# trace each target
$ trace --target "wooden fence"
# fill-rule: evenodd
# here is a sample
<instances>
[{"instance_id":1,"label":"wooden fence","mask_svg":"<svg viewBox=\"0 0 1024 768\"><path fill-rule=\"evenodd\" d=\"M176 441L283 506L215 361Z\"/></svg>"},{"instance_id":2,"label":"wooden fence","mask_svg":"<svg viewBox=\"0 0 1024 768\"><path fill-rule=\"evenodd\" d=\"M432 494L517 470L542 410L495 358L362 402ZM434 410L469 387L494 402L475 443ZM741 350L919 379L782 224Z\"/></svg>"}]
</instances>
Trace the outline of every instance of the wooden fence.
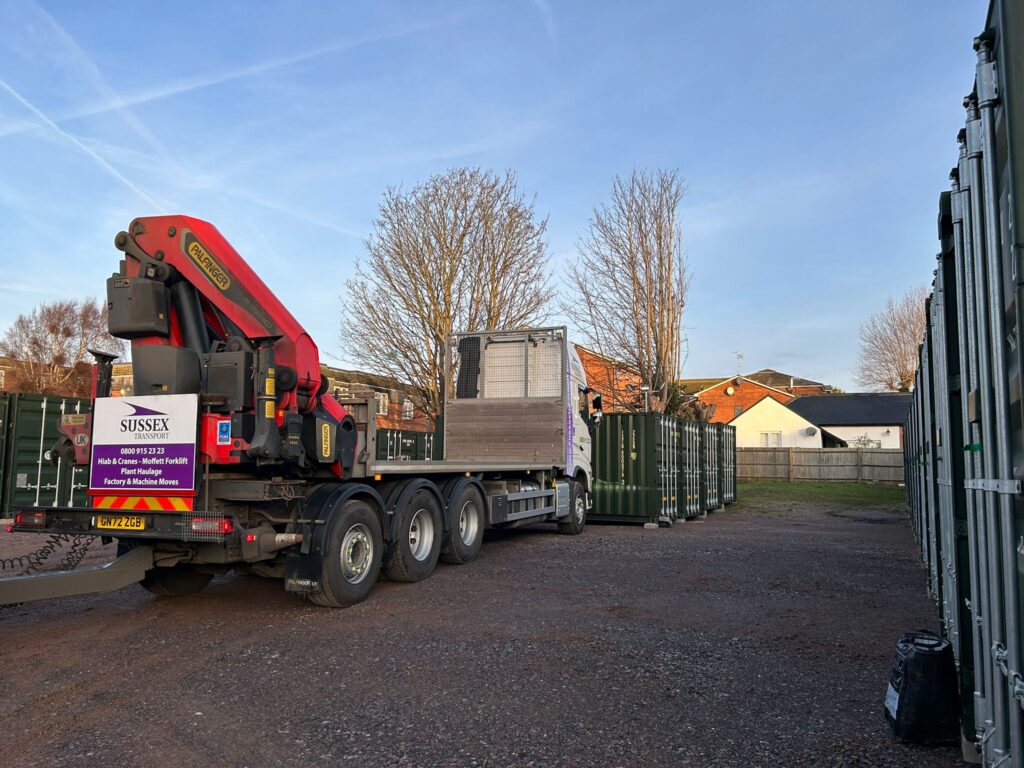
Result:
<instances>
[{"instance_id":1,"label":"wooden fence","mask_svg":"<svg viewBox=\"0 0 1024 768\"><path fill-rule=\"evenodd\" d=\"M783 448L738 448L737 453L737 477L740 481L767 479L787 480L900 483L904 482L904 457L901 449L859 449L853 448L831 449Z\"/></svg>"}]
</instances>

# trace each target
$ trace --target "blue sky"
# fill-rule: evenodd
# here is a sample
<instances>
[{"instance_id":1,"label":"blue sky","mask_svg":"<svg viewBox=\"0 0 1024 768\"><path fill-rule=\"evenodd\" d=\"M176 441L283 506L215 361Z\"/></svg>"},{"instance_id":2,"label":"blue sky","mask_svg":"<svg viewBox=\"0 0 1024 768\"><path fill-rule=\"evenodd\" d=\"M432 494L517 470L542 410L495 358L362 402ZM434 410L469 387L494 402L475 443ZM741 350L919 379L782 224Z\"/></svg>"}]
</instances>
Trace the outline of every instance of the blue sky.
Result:
<instances>
[{"instance_id":1,"label":"blue sky","mask_svg":"<svg viewBox=\"0 0 1024 768\"><path fill-rule=\"evenodd\" d=\"M690 349L684 376L734 374L739 350L746 371L769 367L852 389L858 325L892 295L929 280L934 263L937 199L956 156L955 135L963 120L960 102L973 80L972 38L984 24L985 0L709 2L311 2L40 3L0 0L0 265L0 328L43 300L103 293L105 279L118 264L111 240L136 215L183 212L214 222L316 338L326 359L344 361L346 346L337 337L339 298L387 185L411 185L456 164L514 170L549 222L553 271L572 258L593 206L606 198L612 176L639 167L679 168L689 188L682 207L685 245L694 279L685 319Z\"/></svg>"}]
</instances>

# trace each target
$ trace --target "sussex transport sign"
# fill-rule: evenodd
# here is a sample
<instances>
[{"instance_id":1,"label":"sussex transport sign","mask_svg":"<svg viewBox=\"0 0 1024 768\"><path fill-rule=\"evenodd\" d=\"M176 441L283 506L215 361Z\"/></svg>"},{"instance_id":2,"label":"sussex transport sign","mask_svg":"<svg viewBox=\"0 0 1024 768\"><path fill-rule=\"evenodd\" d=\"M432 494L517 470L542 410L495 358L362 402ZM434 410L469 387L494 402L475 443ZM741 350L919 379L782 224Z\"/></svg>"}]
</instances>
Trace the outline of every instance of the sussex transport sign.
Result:
<instances>
[{"instance_id":1,"label":"sussex transport sign","mask_svg":"<svg viewBox=\"0 0 1024 768\"><path fill-rule=\"evenodd\" d=\"M198 411L198 394L185 394L96 399L93 413L93 442L90 472L90 490L112 492L194 491L196 468L196 435Z\"/></svg>"}]
</instances>

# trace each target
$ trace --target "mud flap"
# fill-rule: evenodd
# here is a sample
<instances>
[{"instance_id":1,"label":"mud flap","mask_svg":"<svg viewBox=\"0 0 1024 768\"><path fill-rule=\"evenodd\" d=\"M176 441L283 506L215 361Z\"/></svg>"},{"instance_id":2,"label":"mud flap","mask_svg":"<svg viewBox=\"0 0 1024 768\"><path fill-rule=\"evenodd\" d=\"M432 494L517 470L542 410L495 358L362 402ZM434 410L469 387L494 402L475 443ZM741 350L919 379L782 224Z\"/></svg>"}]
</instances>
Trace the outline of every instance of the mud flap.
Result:
<instances>
[{"instance_id":1,"label":"mud flap","mask_svg":"<svg viewBox=\"0 0 1024 768\"><path fill-rule=\"evenodd\" d=\"M322 560L319 554L289 553L285 565L284 585L287 592L302 593L310 593L316 591L320 588L320 581L322 569Z\"/></svg>"}]
</instances>

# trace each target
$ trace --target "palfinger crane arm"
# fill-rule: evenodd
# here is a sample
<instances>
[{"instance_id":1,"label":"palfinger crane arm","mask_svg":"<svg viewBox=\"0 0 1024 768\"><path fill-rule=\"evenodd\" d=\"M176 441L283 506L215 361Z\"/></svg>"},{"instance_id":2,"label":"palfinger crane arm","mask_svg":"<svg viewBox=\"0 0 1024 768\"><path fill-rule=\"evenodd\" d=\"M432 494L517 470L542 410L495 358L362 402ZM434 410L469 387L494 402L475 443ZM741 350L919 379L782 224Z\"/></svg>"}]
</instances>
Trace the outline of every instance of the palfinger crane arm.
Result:
<instances>
[{"instance_id":1,"label":"palfinger crane arm","mask_svg":"<svg viewBox=\"0 0 1024 768\"><path fill-rule=\"evenodd\" d=\"M231 451L225 451L199 436L207 460L217 463L291 464L298 468L330 467L339 477L351 466L355 443L354 423L337 401L325 394L327 381L321 375L317 345L300 324L212 224L184 215L135 218L127 231L117 234L114 245L125 254L118 272L108 280L107 291L110 333L131 341L135 395L200 393L205 410L219 421L231 416Z\"/></svg>"}]
</instances>

